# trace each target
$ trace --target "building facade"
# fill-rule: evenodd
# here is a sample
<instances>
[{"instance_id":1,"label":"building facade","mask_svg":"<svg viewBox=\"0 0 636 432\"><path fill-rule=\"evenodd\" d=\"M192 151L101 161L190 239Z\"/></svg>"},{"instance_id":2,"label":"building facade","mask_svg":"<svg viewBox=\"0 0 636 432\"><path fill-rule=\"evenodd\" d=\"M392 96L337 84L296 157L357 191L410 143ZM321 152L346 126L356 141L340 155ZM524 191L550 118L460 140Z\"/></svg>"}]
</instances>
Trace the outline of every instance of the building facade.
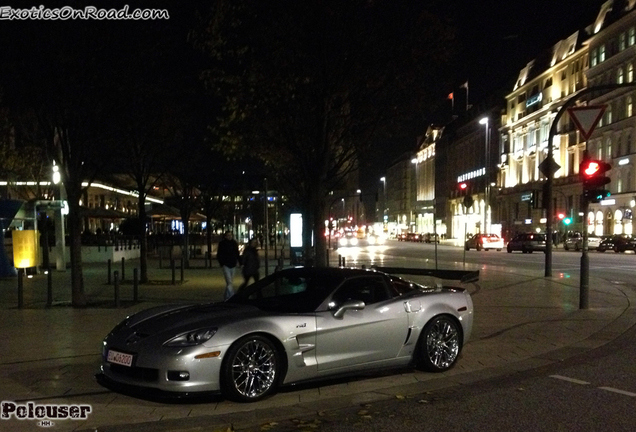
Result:
<instances>
[{"instance_id":1,"label":"building facade","mask_svg":"<svg viewBox=\"0 0 636 432\"><path fill-rule=\"evenodd\" d=\"M585 144L567 114L562 116L551 144L548 141L551 126L559 111L569 99L587 86L588 49L585 44L586 32L578 31L553 46L551 50L531 61L521 70L512 92L506 96L506 106L501 118L500 139L501 144L498 209L501 220L504 237L508 239L517 232L530 231L545 231L548 217L552 217L555 232L582 227L580 197L582 190L578 174L578 169L585 150ZM546 203L542 196L549 165L543 164L548 155L548 145L552 144L553 157L556 162L552 195L554 215L545 214ZM560 226L559 214L568 216L575 224L570 227Z\"/></svg>"},{"instance_id":2,"label":"building facade","mask_svg":"<svg viewBox=\"0 0 636 432\"><path fill-rule=\"evenodd\" d=\"M593 97L588 100L589 105L606 107L603 116L588 141L588 152L590 158L604 161L612 165L609 188L611 196L599 203L590 205L586 219L588 233L598 235L623 234L634 234L632 216L636 201L636 180L634 164L636 164L636 118L634 108L636 101L636 83L634 79L634 69L636 62L636 1L632 0L627 2L608 1L603 6L593 28L594 35L589 39L590 66L586 73L590 87L612 84L624 86L597 93L592 93Z\"/></svg>"}]
</instances>

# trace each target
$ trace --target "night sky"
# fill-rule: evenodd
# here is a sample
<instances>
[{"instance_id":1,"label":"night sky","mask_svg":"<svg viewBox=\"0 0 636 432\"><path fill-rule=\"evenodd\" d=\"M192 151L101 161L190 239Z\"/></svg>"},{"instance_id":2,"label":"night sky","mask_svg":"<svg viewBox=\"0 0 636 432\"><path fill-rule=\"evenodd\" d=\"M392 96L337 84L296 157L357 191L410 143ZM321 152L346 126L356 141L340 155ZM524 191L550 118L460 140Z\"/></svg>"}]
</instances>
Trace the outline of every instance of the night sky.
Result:
<instances>
[{"instance_id":1,"label":"night sky","mask_svg":"<svg viewBox=\"0 0 636 432\"><path fill-rule=\"evenodd\" d=\"M463 47L455 68L447 73L455 80L455 88L439 87L439 96L442 101L452 91L460 93L459 86L468 80L469 86L469 103L474 104L501 88L516 77L521 69L541 52L574 32L592 23L605 0L426 0L426 3L435 4L454 20L458 28L458 40ZM130 4L130 7L157 8L168 8L171 24L186 38L189 21L194 19L194 9L206 10L213 1L195 1L171 2L163 0L139 1L95 1L96 7ZM389 154L379 149L378 159L383 164L399 156L401 152L415 150L416 136L402 138L387 146ZM26 7L37 6L42 3L16 0L8 3L14 7ZM10 25L16 30L20 28L21 23L3 21L0 25ZM425 127L438 119L423 119L423 134ZM374 162L372 169L385 169ZM179 68L180 61L168 63ZM176 53L165 52L168 59ZM399 8L400 0L395 0L395 6ZM129 22L125 25L137 25L141 23ZM0 43L12 43L7 38ZM45 3L48 8L58 5ZM18 30L14 37L20 38ZM64 3L56 0L52 3Z\"/></svg>"},{"instance_id":2,"label":"night sky","mask_svg":"<svg viewBox=\"0 0 636 432\"><path fill-rule=\"evenodd\" d=\"M457 18L460 31L460 39L465 47L461 60L463 71L458 73L458 86L469 80L470 98L476 101L497 89L511 77L515 78L519 71L542 50L550 48L558 41L567 37L577 30L585 27L593 22L605 0L482 0L478 1L456 1L457 4L465 4Z\"/></svg>"}]
</instances>

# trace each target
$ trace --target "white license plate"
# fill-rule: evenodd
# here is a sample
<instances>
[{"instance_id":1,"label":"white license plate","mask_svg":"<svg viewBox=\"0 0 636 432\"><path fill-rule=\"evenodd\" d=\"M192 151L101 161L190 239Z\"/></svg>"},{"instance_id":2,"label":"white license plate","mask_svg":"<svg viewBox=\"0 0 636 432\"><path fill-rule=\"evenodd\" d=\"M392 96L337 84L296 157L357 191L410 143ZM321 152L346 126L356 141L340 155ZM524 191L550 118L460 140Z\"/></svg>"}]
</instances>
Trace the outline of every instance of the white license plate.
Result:
<instances>
[{"instance_id":1,"label":"white license plate","mask_svg":"<svg viewBox=\"0 0 636 432\"><path fill-rule=\"evenodd\" d=\"M108 350L107 360L108 362L125 366L132 367L133 355L119 352L112 350Z\"/></svg>"}]
</instances>

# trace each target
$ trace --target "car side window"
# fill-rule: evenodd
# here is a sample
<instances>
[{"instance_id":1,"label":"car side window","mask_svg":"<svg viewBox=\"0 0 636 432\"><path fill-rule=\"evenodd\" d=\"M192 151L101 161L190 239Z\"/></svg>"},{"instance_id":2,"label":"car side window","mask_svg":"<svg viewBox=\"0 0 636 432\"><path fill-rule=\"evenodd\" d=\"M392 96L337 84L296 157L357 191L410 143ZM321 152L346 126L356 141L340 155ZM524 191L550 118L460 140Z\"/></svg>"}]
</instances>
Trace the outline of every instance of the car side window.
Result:
<instances>
[{"instance_id":1,"label":"car side window","mask_svg":"<svg viewBox=\"0 0 636 432\"><path fill-rule=\"evenodd\" d=\"M362 277L348 280L332 295L331 303L333 304L333 307L338 307L348 300L354 300L363 301L367 305L372 304L389 299L389 294L386 286L383 280L379 278Z\"/></svg>"}]
</instances>

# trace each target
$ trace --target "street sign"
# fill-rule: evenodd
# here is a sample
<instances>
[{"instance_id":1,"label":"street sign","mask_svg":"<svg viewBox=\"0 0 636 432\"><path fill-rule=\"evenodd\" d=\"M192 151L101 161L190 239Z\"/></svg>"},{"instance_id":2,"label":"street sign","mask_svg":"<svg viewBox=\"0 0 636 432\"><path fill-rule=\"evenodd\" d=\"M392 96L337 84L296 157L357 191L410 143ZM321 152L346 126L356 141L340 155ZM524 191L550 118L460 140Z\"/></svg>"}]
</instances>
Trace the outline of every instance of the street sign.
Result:
<instances>
[{"instance_id":1,"label":"street sign","mask_svg":"<svg viewBox=\"0 0 636 432\"><path fill-rule=\"evenodd\" d=\"M607 105L595 105L593 106L585 106L568 108L568 113L583 137L587 141L591 135L606 109Z\"/></svg>"},{"instance_id":2,"label":"street sign","mask_svg":"<svg viewBox=\"0 0 636 432\"><path fill-rule=\"evenodd\" d=\"M542 174L546 177L551 177L562 167L556 162L555 162L553 158L546 158L540 163L538 167Z\"/></svg>"}]
</instances>

